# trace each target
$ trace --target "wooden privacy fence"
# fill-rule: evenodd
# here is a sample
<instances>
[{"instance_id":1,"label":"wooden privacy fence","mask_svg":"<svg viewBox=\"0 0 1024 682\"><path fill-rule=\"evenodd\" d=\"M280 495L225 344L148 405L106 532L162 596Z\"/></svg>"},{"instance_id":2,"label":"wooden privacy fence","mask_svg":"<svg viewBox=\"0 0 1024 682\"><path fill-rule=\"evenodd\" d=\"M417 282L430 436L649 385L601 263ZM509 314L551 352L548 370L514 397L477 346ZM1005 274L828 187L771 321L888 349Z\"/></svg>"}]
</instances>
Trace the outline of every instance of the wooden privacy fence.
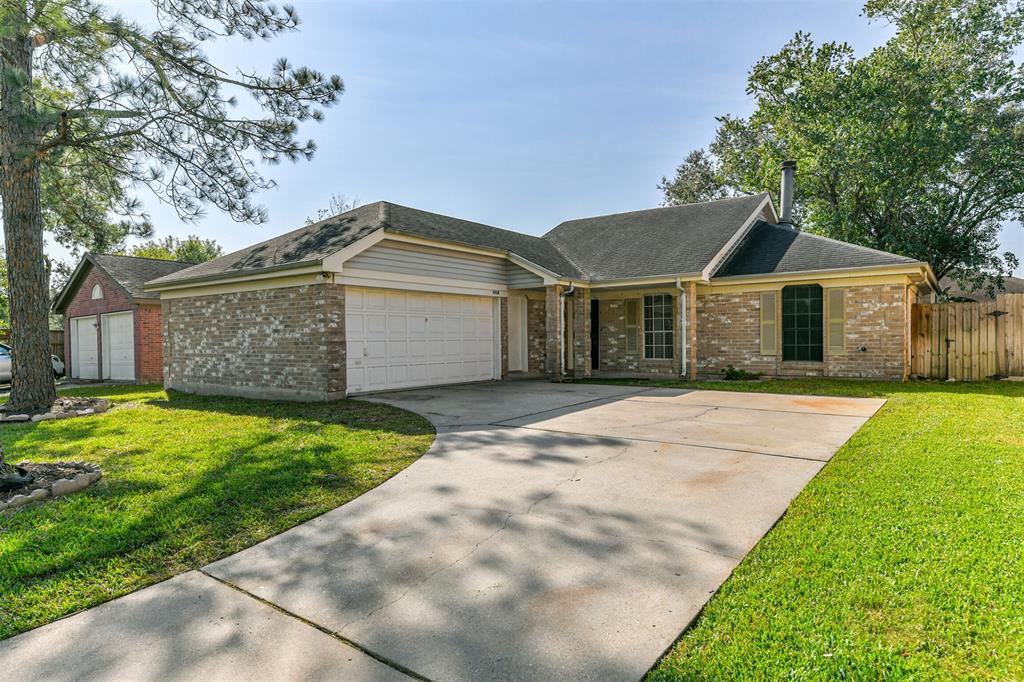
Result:
<instances>
[{"instance_id":1,"label":"wooden privacy fence","mask_svg":"<svg viewBox=\"0 0 1024 682\"><path fill-rule=\"evenodd\" d=\"M914 304L912 310L912 374L927 378L971 381L997 377L1024 376L1024 294L1000 294L994 302Z\"/></svg>"},{"instance_id":2,"label":"wooden privacy fence","mask_svg":"<svg viewBox=\"0 0 1024 682\"><path fill-rule=\"evenodd\" d=\"M64 360L64 334L63 330L58 329L49 331L49 337L51 353ZM0 343L10 344L10 329L0 329Z\"/></svg>"}]
</instances>

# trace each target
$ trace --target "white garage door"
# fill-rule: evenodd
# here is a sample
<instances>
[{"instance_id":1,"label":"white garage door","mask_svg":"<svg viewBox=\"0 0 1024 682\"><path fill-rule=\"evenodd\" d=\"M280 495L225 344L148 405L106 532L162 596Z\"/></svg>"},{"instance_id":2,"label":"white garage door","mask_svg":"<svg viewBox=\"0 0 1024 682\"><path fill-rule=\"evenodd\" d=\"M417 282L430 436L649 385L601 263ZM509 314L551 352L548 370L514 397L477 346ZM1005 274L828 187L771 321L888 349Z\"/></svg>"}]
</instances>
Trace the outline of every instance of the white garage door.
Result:
<instances>
[{"instance_id":1,"label":"white garage door","mask_svg":"<svg viewBox=\"0 0 1024 682\"><path fill-rule=\"evenodd\" d=\"M135 374L134 333L132 312L119 313L102 315L102 334L104 378L114 380L135 380Z\"/></svg>"},{"instance_id":2,"label":"white garage door","mask_svg":"<svg viewBox=\"0 0 1024 682\"><path fill-rule=\"evenodd\" d=\"M72 378L91 379L98 379L98 355L97 332L96 326L97 320L95 316L71 318L70 326L72 349L72 361L71 374Z\"/></svg>"},{"instance_id":3,"label":"white garage door","mask_svg":"<svg viewBox=\"0 0 1024 682\"><path fill-rule=\"evenodd\" d=\"M349 393L494 379L495 374L494 299L485 297L398 291L348 287L346 293L347 380Z\"/></svg>"}]
</instances>

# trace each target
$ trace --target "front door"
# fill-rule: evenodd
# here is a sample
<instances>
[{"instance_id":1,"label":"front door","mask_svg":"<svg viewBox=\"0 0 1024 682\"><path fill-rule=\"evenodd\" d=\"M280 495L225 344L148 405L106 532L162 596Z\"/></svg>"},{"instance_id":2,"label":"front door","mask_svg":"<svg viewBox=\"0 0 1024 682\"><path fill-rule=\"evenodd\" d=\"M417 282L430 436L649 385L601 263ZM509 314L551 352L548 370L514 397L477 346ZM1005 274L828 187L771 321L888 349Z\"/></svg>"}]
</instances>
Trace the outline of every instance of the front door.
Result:
<instances>
[{"instance_id":1,"label":"front door","mask_svg":"<svg viewBox=\"0 0 1024 682\"><path fill-rule=\"evenodd\" d=\"M590 334L591 344L591 369L599 369L600 361L600 349L599 345L600 333L599 304L599 300L591 300L590 322L591 322Z\"/></svg>"}]
</instances>

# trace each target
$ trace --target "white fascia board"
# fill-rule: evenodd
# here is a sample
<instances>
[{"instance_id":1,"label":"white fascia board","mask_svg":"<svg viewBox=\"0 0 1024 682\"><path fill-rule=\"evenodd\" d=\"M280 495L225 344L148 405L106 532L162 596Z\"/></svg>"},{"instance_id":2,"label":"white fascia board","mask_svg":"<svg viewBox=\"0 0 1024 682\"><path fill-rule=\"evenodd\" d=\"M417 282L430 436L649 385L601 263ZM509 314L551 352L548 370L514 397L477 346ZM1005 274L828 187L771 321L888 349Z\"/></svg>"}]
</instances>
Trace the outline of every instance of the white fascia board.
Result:
<instances>
[{"instance_id":1,"label":"white fascia board","mask_svg":"<svg viewBox=\"0 0 1024 682\"><path fill-rule=\"evenodd\" d=\"M187 289L199 290L220 285L249 282L257 283L263 280L282 278L297 275L318 274L324 271L320 263L307 264L292 268L275 268L244 275L195 280L184 280L157 284L149 283L144 285L144 291L159 292ZM199 293L194 295L203 295Z\"/></svg>"},{"instance_id":2,"label":"white fascia board","mask_svg":"<svg viewBox=\"0 0 1024 682\"><path fill-rule=\"evenodd\" d=\"M541 277L546 285L559 283L559 275L515 253L511 251L507 253L507 258L513 263Z\"/></svg>"},{"instance_id":3,"label":"white fascia board","mask_svg":"<svg viewBox=\"0 0 1024 682\"><path fill-rule=\"evenodd\" d=\"M930 276L934 278L929 265L920 261L908 263L883 266L863 266L843 268L835 268L763 274L737 275L713 278L707 283L711 286L724 286L732 284L785 280L813 276L824 279L831 279L862 275L919 275L926 279Z\"/></svg>"},{"instance_id":4,"label":"white fascia board","mask_svg":"<svg viewBox=\"0 0 1024 682\"><path fill-rule=\"evenodd\" d=\"M702 272L694 272L692 273L684 273L677 275L669 275L654 277L627 278L621 279L592 281L588 283L589 288L598 289L604 288L629 287L663 284L675 284L676 282L699 281L703 279Z\"/></svg>"},{"instance_id":5,"label":"white fascia board","mask_svg":"<svg viewBox=\"0 0 1024 682\"><path fill-rule=\"evenodd\" d=\"M774 216L775 210L771 203L770 195L766 195L762 201L730 239L709 262L702 271L702 279L706 281L710 280L711 276L728 256L739 242L746 236L751 228L759 218L762 212L766 206L770 207Z\"/></svg>"},{"instance_id":6,"label":"white fascia board","mask_svg":"<svg viewBox=\"0 0 1024 682\"><path fill-rule=\"evenodd\" d=\"M382 241L386 237L384 228L379 228L370 234L328 256L323 259L323 270L327 272L341 272L343 263Z\"/></svg>"}]
</instances>

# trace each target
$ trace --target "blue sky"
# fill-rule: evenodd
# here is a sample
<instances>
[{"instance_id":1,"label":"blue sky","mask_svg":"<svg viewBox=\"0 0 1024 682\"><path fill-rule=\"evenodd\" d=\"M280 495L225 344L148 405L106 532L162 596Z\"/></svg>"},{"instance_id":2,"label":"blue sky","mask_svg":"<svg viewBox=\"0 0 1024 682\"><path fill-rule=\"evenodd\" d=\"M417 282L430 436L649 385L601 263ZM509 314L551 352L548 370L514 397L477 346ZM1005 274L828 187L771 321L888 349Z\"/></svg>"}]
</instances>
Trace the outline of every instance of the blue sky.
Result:
<instances>
[{"instance_id":1,"label":"blue sky","mask_svg":"<svg viewBox=\"0 0 1024 682\"><path fill-rule=\"evenodd\" d=\"M270 222L260 226L237 224L214 210L198 225L180 223L172 211L143 194L159 235L199 233L233 250L299 226L335 193L369 202L382 199L539 235L564 219L657 206L661 197L655 185L692 149L709 142L717 114L748 114L753 105L744 92L747 70L760 57L774 52L798 30L809 31L816 40L845 40L862 53L886 40L889 28L860 18L860 2L676 2L672 3L520 2L315 2L293 1L303 21L301 31L266 43L218 42L207 50L219 66L266 70L277 56L343 76L347 91L323 123L302 128L320 146L314 161L266 169L279 186L259 197L270 213ZM1024 255L1024 229L1015 224L1003 234L1005 247ZM141 5L125 2L126 13L139 12Z\"/></svg>"}]
</instances>

